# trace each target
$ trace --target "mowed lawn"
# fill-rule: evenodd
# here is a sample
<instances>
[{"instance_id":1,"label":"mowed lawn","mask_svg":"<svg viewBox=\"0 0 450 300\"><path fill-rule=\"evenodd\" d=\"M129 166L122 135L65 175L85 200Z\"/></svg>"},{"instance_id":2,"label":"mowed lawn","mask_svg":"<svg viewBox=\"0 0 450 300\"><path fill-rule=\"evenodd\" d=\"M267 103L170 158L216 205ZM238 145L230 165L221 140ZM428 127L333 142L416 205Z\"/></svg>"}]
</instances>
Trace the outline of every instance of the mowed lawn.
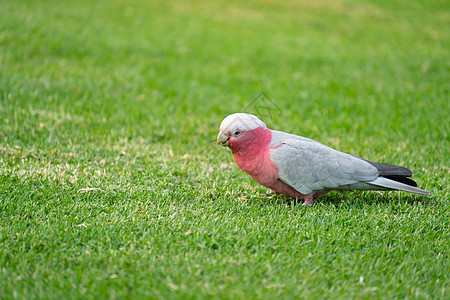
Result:
<instances>
[{"instance_id":1,"label":"mowed lawn","mask_svg":"<svg viewBox=\"0 0 450 300\"><path fill-rule=\"evenodd\" d=\"M47 1L1 0L0 5L0 299L127 299L132 298L177 299L340 299L450 299L450 190L449 186L450 146L449 90L450 86L450 4L446 1L329 0L169 1L119 0L105 1ZM237 168L228 149L217 146L215 139L221 119L234 112L256 113L271 128L306 136L343 151L372 160L394 163L410 168L420 187L433 193L430 198L401 192L350 192L343 195L334 192L317 198L315 205L307 209L283 195L273 195Z\"/></svg>"}]
</instances>

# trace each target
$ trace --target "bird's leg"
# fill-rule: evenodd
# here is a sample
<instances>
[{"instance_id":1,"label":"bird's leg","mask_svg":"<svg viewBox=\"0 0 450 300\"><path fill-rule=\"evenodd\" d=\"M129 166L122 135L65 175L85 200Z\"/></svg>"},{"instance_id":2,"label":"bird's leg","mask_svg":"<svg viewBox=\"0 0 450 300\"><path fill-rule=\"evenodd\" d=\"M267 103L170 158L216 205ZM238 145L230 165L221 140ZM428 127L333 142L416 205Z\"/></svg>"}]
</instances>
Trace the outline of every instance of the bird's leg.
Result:
<instances>
[{"instance_id":1,"label":"bird's leg","mask_svg":"<svg viewBox=\"0 0 450 300\"><path fill-rule=\"evenodd\" d=\"M330 191L328 190L320 190L322 191L315 192L308 194L305 195L301 194L301 196L305 201L303 205L304 206L311 206L313 203L313 198L327 193Z\"/></svg>"},{"instance_id":2,"label":"bird's leg","mask_svg":"<svg viewBox=\"0 0 450 300\"><path fill-rule=\"evenodd\" d=\"M317 192L312 195L315 197L325 194L329 192L329 190L324 190Z\"/></svg>"},{"instance_id":3,"label":"bird's leg","mask_svg":"<svg viewBox=\"0 0 450 300\"><path fill-rule=\"evenodd\" d=\"M347 190L337 190L337 192L343 195L344 195ZM348 189L348 191L351 191L352 189L353 188L349 185L347 185Z\"/></svg>"}]
</instances>

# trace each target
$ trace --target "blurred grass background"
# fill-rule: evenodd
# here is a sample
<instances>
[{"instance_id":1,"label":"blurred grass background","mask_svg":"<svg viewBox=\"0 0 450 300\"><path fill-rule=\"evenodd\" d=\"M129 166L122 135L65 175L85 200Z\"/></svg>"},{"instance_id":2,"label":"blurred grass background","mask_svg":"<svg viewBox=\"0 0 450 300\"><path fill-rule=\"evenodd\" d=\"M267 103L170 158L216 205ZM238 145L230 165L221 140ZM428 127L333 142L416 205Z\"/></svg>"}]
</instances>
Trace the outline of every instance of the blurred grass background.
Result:
<instances>
[{"instance_id":1,"label":"blurred grass background","mask_svg":"<svg viewBox=\"0 0 450 300\"><path fill-rule=\"evenodd\" d=\"M272 1L268 0L240 1L22 1L4 0L0 2L0 163L1 239L0 291L2 298L115 297L262 298L272 296L292 297L445 298L449 296L449 209L449 134L450 6L447 1ZM272 128L310 137L337 149L373 160L400 164L411 168L421 187L432 191L431 199L403 194L354 193L321 197L313 210L304 211L283 197L273 198L234 165L231 154L214 143L220 121L228 114L243 111L257 114Z\"/></svg>"}]
</instances>

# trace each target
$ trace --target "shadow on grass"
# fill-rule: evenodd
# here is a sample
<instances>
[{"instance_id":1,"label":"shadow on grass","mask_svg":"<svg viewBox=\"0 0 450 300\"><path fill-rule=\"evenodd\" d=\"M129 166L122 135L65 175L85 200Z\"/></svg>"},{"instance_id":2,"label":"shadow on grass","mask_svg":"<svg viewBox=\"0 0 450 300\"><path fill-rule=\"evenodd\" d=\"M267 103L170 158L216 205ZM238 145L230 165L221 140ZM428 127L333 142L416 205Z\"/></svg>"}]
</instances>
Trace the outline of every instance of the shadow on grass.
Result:
<instances>
[{"instance_id":1,"label":"shadow on grass","mask_svg":"<svg viewBox=\"0 0 450 300\"><path fill-rule=\"evenodd\" d=\"M434 198L420 195L407 194L400 192L386 192L382 193L366 191L367 192L359 191L347 192L343 195L333 191L325 195L320 196L314 199L314 204L318 204L338 206L358 206L361 204L369 205L370 206L383 204L384 205L395 205L401 203L405 203L409 205L414 205L433 206L436 202ZM300 199L295 199L278 193L274 194L266 193L268 194L259 194L259 200L263 202L263 205L283 204L292 205L303 205L304 200ZM253 197L247 200L254 200Z\"/></svg>"}]
</instances>

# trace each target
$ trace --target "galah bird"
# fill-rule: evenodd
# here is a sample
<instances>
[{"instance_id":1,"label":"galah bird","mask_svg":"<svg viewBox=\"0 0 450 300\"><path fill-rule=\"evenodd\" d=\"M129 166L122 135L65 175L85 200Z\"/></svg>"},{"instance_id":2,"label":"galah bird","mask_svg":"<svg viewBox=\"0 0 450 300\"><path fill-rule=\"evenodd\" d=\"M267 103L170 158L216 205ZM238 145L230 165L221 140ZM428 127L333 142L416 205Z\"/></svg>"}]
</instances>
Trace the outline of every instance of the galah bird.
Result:
<instances>
[{"instance_id":1,"label":"galah bird","mask_svg":"<svg viewBox=\"0 0 450 300\"><path fill-rule=\"evenodd\" d=\"M380 190L384 191L395 190L405 191L423 195L432 195L427 191L417 188L416 182L409 178L413 175L410 170L406 168L385 163L372 162L359 157L338 151L313 140L303 137L279 131L268 129L265 124L254 115L242 113L236 113L228 116L222 121L217 139L219 145L229 147L239 168L247 173L258 183L272 190L297 199L301 198L305 200L305 205L312 205L314 197L324 194L332 190L344 191L349 190Z\"/></svg>"}]
</instances>

